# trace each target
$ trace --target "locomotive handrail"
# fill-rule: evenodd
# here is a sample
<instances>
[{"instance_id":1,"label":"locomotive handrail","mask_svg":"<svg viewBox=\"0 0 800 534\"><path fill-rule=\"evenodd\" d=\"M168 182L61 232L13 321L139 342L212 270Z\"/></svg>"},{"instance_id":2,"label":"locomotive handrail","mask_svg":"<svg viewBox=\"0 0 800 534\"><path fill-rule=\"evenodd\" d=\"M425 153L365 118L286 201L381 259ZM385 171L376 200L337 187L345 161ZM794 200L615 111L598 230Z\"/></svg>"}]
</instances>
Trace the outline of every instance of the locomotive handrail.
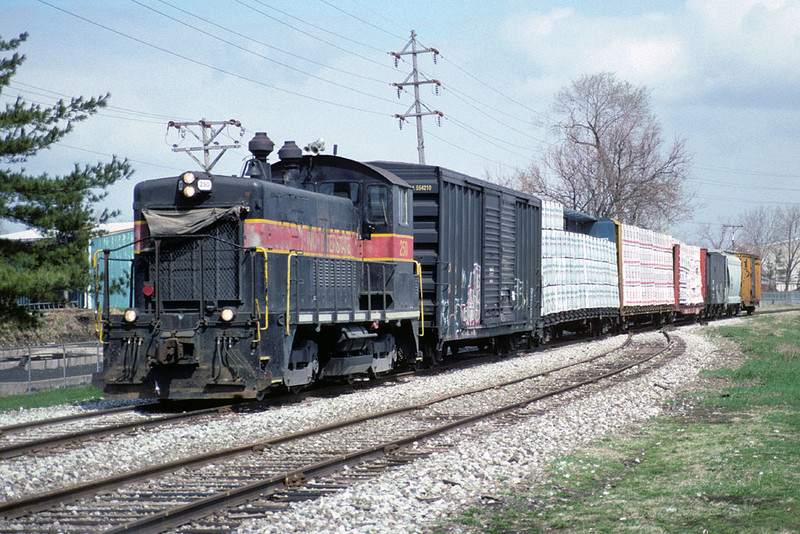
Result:
<instances>
[{"instance_id":1,"label":"locomotive handrail","mask_svg":"<svg viewBox=\"0 0 800 534\"><path fill-rule=\"evenodd\" d=\"M99 274L97 268L97 257L100 252L104 252L103 248L94 252L92 263L94 283L95 305L95 330L102 344L103 341L103 332L99 301ZM106 277L107 279L107 272Z\"/></svg>"},{"instance_id":2,"label":"locomotive handrail","mask_svg":"<svg viewBox=\"0 0 800 534\"><path fill-rule=\"evenodd\" d=\"M415 265L417 273L418 283L419 288L420 308L420 332L419 336L423 337L425 332L424 325L424 312L423 299L422 276L422 268L421 263L415 260L412 260Z\"/></svg>"},{"instance_id":3,"label":"locomotive handrail","mask_svg":"<svg viewBox=\"0 0 800 534\"><path fill-rule=\"evenodd\" d=\"M256 343L260 341L261 337L260 332L268 329L268 251L262 247L255 247L253 249L256 253L260 253L264 255L264 281L265 285L264 290L264 327L260 328L260 316L261 316L258 298L254 298L254 302L256 314L256 332L257 336ZM255 286L253 290L255 293Z\"/></svg>"},{"instance_id":4,"label":"locomotive handrail","mask_svg":"<svg viewBox=\"0 0 800 534\"><path fill-rule=\"evenodd\" d=\"M287 269L286 310L286 315L285 319L286 327L286 336L290 336L290 313L291 291L291 266L292 258L298 256L298 252L294 251L290 251L287 257Z\"/></svg>"}]
</instances>

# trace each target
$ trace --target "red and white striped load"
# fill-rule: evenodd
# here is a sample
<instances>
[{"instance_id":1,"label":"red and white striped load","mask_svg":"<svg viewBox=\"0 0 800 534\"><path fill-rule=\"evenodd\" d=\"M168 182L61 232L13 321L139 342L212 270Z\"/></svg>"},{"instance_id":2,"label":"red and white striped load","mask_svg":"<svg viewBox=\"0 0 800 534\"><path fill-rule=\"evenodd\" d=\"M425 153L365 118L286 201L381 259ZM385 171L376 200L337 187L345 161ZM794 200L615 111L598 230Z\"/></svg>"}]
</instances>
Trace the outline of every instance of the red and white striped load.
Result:
<instances>
[{"instance_id":1,"label":"red and white striped load","mask_svg":"<svg viewBox=\"0 0 800 534\"><path fill-rule=\"evenodd\" d=\"M667 235L621 223L621 245L622 271L621 275L623 291L622 307L675 305L673 258L673 238Z\"/></svg>"},{"instance_id":2,"label":"red and white striped load","mask_svg":"<svg viewBox=\"0 0 800 534\"><path fill-rule=\"evenodd\" d=\"M542 316L581 309L619 308L619 297L618 271L615 245L610 241L582 234L544 228L542 232Z\"/></svg>"},{"instance_id":3,"label":"red and white striped load","mask_svg":"<svg viewBox=\"0 0 800 534\"><path fill-rule=\"evenodd\" d=\"M703 294L703 284L701 264L701 257L702 251L700 247L693 246L679 243L679 292L678 301L680 305L685 306L701 305L704 303Z\"/></svg>"}]
</instances>

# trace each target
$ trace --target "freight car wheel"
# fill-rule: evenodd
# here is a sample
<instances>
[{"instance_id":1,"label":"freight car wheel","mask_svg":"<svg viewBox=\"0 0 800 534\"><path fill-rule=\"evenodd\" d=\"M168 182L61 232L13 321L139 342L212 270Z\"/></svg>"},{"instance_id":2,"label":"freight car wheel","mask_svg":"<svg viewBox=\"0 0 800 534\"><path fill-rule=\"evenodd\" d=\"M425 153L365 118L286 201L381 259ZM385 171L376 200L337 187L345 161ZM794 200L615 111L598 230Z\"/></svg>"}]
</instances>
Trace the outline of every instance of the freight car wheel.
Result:
<instances>
[{"instance_id":1,"label":"freight car wheel","mask_svg":"<svg viewBox=\"0 0 800 534\"><path fill-rule=\"evenodd\" d=\"M552 331L551 327L545 327L542 332L541 340L541 344L544 345L551 343L552 339Z\"/></svg>"},{"instance_id":2,"label":"freight car wheel","mask_svg":"<svg viewBox=\"0 0 800 534\"><path fill-rule=\"evenodd\" d=\"M434 368L440 365L442 361L442 356L441 352L436 350L433 346L429 345L425 345L423 349L423 364L429 368Z\"/></svg>"}]
</instances>

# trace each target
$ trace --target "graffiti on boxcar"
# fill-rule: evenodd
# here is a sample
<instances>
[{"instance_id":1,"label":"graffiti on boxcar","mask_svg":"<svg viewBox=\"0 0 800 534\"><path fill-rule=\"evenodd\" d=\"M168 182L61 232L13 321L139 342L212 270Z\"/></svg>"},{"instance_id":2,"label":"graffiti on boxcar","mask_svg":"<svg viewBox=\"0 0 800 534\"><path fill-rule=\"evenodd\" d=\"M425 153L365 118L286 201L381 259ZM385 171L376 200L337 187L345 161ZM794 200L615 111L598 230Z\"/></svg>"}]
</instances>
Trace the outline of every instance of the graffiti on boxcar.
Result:
<instances>
[{"instance_id":1,"label":"graffiti on boxcar","mask_svg":"<svg viewBox=\"0 0 800 534\"><path fill-rule=\"evenodd\" d=\"M452 296L441 299L439 309L440 329L449 336L458 337L462 328L470 328L480 326L481 318L481 268L480 264L475 263L468 277L466 272L462 270L461 283L463 290Z\"/></svg>"},{"instance_id":2,"label":"graffiti on boxcar","mask_svg":"<svg viewBox=\"0 0 800 534\"><path fill-rule=\"evenodd\" d=\"M471 327L479 326L481 318L481 267L479 263L474 263L467 288L467 295L466 302L461 305L461 321L464 326Z\"/></svg>"},{"instance_id":3,"label":"graffiti on boxcar","mask_svg":"<svg viewBox=\"0 0 800 534\"><path fill-rule=\"evenodd\" d=\"M526 309L529 301L525 287L525 281L515 277L514 284L514 288L511 293L512 297L513 309L516 310Z\"/></svg>"},{"instance_id":4,"label":"graffiti on boxcar","mask_svg":"<svg viewBox=\"0 0 800 534\"><path fill-rule=\"evenodd\" d=\"M439 320L441 331L446 335L451 336L456 335L460 328L458 321L457 313L460 308L458 307L459 299L454 297L454 307L455 313L450 313L450 302L448 298L443 298L440 302L440 322Z\"/></svg>"}]
</instances>

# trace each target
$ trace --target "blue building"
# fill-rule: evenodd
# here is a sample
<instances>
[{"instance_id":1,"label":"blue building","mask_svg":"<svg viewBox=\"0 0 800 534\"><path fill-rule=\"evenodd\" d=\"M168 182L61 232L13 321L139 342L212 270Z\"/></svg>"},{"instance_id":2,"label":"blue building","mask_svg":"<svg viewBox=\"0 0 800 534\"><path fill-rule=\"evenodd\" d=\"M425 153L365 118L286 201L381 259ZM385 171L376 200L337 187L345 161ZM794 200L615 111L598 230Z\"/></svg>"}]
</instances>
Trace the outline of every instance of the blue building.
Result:
<instances>
[{"instance_id":1,"label":"blue building","mask_svg":"<svg viewBox=\"0 0 800 534\"><path fill-rule=\"evenodd\" d=\"M122 289L111 293L109 303L111 308L124 309L130 307L130 283L132 261L134 257L133 242L133 222L122 222L120 223L109 223L101 226L100 230L105 231L103 235L93 238L90 243L89 257L91 262L96 257L99 279L103 280L104 256L101 250L108 249L114 251L110 254L108 267L110 280L120 283ZM95 303L94 286L92 287L85 307L94 309ZM103 287L98 287L97 301L103 307Z\"/></svg>"}]
</instances>

